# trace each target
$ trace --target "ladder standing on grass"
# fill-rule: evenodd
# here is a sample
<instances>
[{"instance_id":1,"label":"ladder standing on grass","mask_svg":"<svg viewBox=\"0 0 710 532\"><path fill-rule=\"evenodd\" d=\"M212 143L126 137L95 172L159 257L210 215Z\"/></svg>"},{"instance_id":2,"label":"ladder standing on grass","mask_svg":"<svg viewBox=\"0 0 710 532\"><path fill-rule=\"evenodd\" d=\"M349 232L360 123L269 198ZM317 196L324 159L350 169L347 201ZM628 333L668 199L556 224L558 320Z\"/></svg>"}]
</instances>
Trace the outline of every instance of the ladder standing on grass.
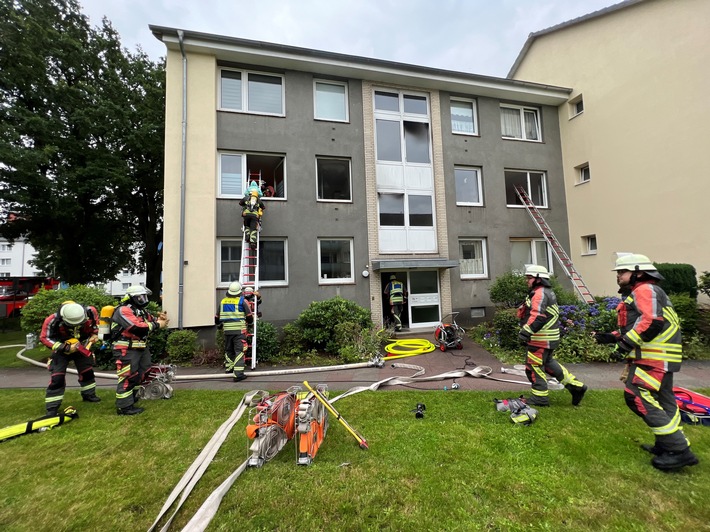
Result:
<instances>
[{"instance_id":1,"label":"ladder standing on grass","mask_svg":"<svg viewBox=\"0 0 710 532\"><path fill-rule=\"evenodd\" d=\"M595 301L589 290L576 270L571 260L554 235L551 229L528 195L525 187L516 184L515 191L533 220L536 226L552 249L554 254L568 277L572 282L576 290L580 296L586 303L591 304Z\"/></svg>"}]
</instances>

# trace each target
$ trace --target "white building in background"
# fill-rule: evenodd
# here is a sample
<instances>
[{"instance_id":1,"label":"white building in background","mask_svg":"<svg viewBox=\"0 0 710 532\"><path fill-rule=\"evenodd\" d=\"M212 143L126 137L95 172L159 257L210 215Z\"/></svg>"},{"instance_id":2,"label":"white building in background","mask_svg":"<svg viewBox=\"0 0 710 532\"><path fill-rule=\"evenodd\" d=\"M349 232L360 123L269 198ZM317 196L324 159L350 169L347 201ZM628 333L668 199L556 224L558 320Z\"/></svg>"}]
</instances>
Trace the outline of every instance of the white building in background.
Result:
<instances>
[{"instance_id":1,"label":"white building in background","mask_svg":"<svg viewBox=\"0 0 710 532\"><path fill-rule=\"evenodd\" d=\"M12 245L6 239L0 239L0 278L5 277L31 277L41 275L41 272L35 268L28 262L36 256L36 251L29 243L22 240L16 240ZM135 284L140 285L145 285L146 279L146 273L133 273L127 270L123 270L113 281L104 285L105 292L113 296L120 296L124 295L128 287Z\"/></svg>"}]
</instances>

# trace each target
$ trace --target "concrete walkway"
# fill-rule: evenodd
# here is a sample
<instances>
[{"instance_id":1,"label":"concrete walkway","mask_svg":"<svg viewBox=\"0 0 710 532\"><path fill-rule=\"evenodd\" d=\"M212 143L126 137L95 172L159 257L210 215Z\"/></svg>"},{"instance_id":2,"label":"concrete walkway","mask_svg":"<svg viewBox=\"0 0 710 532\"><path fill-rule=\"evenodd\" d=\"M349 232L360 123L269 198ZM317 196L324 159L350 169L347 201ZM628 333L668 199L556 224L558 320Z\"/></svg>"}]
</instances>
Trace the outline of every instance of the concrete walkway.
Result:
<instances>
[{"instance_id":1,"label":"concrete walkway","mask_svg":"<svg viewBox=\"0 0 710 532\"><path fill-rule=\"evenodd\" d=\"M370 367L309 372L288 375L262 374L269 372L281 372L290 368L261 365L256 368L257 375L247 370L248 379L235 383L230 375L223 374L220 368L178 368L176 375L181 379L172 383L175 390L186 389L242 390L263 389L273 391L282 390L307 380L312 384L326 383L331 391L343 391L356 386L366 386L392 376L409 377L416 371L406 368L392 368L393 363L416 365L425 368L424 378L458 370L473 370L478 367L487 366L493 370L488 377L464 377L380 388L384 390L399 390L414 389L439 390L450 389L454 379L459 385L461 390L482 390L526 393L529 388L526 377L501 372L502 367L513 368L502 364L489 353L469 340L464 340L464 349L442 352L438 349L428 354L385 361L384 368ZM593 363L589 364L566 364L567 369L592 389L623 389L623 384L619 380L622 364ZM0 388L26 388L45 389L49 382L49 374L45 369L28 364L26 368L12 368L0 369ZM681 372L675 374L674 385L692 389L710 388L710 361L684 361ZM116 379L97 378L97 386L102 389L115 389ZM78 388L76 375L67 374L67 385L69 389ZM102 373L113 374L111 370L103 370ZM494 379L510 380L515 382L502 382ZM183 380L193 375L195 380ZM214 378L203 379L208 374Z\"/></svg>"}]
</instances>

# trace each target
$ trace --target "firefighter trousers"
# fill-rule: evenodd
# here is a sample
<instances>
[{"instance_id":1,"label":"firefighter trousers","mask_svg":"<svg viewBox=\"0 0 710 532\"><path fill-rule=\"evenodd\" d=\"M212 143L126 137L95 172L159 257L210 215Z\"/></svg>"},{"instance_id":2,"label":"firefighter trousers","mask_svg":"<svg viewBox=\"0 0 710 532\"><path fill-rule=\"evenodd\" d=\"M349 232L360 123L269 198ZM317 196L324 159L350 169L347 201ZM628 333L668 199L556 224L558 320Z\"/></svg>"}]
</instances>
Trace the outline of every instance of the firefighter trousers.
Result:
<instances>
[{"instance_id":1,"label":"firefighter trousers","mask_svg":"<svg viewBox=\"0 0 710 532\"><path fill-rule=\"evenodd\" d=\"M116 406L120 409L131 407L135 403L134 392L137 386L140 385L144 375L151 366L151 354L148 348L138 349L125 348L114 349L114 354L118 379L116 391Z\"/></svg>"},{"instance_id":2,"label":"firefighter trousers","mask_svg":"<svg viewBox=\"0 0 710 532\"><path fill-rule=\"evenodd\" d=\"M93 359L78 352L69 354L56 352L52 353L49 369L51 374L50 382L46 390L45 399L45 406L47 410L55 410L59 409L63 399L66 386L66 371L70 361L74 361L77 370L81 393L82 397L94 396L96 392L96 386L93 368Z\"/></svg>"},{"instance_id":3,"label":"firefighter trousers","mask_svg":"<svg viewBox=\"0 0 710 532\"><path fill-rule=\"evenodd\" d=\"M245 233L245 239L249 242L251 246L255 246L257 241L257 237L259 222L259 218L254 215L249 214L245 215L243 221Z\"/></svg>"},{"instance_id":4,"label":"firefighter trousers","mask_svg":"<svg viewBox=\"0 0 710 532\"><path fill-rule=\"evenodd\" d=\"M526 376L531 383L531 404L545 405L549 404L549 392L547 379L547 375L552 376L562 384L569 390L573 387L577 387L581 388L585 385L580 381L553 357L554 348L549 348L539 347L528 344L527 349L527 355L525 367Z\"/></svg>"},{"instance_id":5,"label":"firefighter trousers","mask_svg":"<svg viewBox=\"0 0 710 532\"><path fill-rule=\"evenodd\" d=\"M629 372L625 382L624 398L629 409L643 419L655 436L655 445L665 451L679 452L685 449L690 445L682 430L680 414L673 390L673 373L657 368L637 363L632 363L629 368Z\"/></svg>"},{"instance_id":6,"label":"firefighter trousers","mask_svg":"<svg viewBox=\"0 0 710 532\"><path fill-rule=\"evenodd\" d=\"M224 337L225 339L225 369L228 371L233 371L235 376L243 374L245 369L245 356L248 349L248 343L243 331L225 331Z\"/></svg>"}]
</instances>

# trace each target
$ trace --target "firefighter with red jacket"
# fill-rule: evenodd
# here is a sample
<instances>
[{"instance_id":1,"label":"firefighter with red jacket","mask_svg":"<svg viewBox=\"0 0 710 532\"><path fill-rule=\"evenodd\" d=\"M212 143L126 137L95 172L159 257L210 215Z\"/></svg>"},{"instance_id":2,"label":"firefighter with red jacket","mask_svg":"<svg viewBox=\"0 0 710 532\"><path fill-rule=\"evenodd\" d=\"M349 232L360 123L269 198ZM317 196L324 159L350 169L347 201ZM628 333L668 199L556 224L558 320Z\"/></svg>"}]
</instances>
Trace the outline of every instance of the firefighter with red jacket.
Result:
<instances>
[{"instance_id":1,"label":"firefighter with red jacket","mask_svg":"<svg viewBox=\"0 0 710 532\"><path fill-rule=\"evenodd\" d=\"M151 354L147 346L147 337L153 330L166 327L169 321L165 312L161 312L157 318L144 309L149 303L150 290L143 286L133 285L128 288L120 304L115 310L112 317L112 338L119 338L113 341L113 347L118 379L116 391L116 405L118 415L134 415L142 413L145 409L135 406L136 399L136 388L140 383L145 373L151 367Z\"/></svg>"},{"instance_id":2,"label":"firefighter with red jacket","mask_svg":"<svg viewBox=\"0 0 710 532\"><path fill-rule=\"evenodd\" d=\"M551 287L549 271L543 266L531 264L526 266L525 274L530 291L525 302L518 310L521 326L519 337L521 343L527 347L525 370L528 379L531 383L531 396L525 400L528 405L549 406L548 374L554 377L572 394L572 405L579 405L588 388L553 357L553 351L559 345L560 337L559 312L556 297Z\"/></svg>"},{"instance_id":3,"label":"firefighter with red jacket","mask_svg":"<svg viewBox=\"0 0 710 532\"><path fill-rule=\"evenodd\" d=\"M66 385L66 370L70 361L74 361L77 370L82 400L88 402L100 402L100 398L96 395L96 386L93 368L93 356L90 350L91 345L98 340L98 314L94 306L85 307L73 301L67 301L62 304L57 312L49 316L44 320L40 336L41 343L53 350L48 368L52 374L45 396L46 415L50 417L56 416L63 399Z\"/></svg>"},{"instance_id":4,"label":"firefighter with red jacket","mask_svg":"<svg viewBox=\"0 0 710 532\"><path fill-rule=\"evenodd\" d=\"M679 319L668 296L658 283L664 279L647 256L636 254L625 254L617 259L614 269L623 299L617 307L618 330L612 333L593 333L598 343L617 343L611 358L626 361L624 398L629 409L643 419L655 436L655 444L642 444L643 449L653 454L652 465L659 470L670 471L698 464L698 459L690 449L690 445L681 428L679 411L673 390L673 374L680 370L682 359L682 339Z\"/></svg>"}]
</instances>

